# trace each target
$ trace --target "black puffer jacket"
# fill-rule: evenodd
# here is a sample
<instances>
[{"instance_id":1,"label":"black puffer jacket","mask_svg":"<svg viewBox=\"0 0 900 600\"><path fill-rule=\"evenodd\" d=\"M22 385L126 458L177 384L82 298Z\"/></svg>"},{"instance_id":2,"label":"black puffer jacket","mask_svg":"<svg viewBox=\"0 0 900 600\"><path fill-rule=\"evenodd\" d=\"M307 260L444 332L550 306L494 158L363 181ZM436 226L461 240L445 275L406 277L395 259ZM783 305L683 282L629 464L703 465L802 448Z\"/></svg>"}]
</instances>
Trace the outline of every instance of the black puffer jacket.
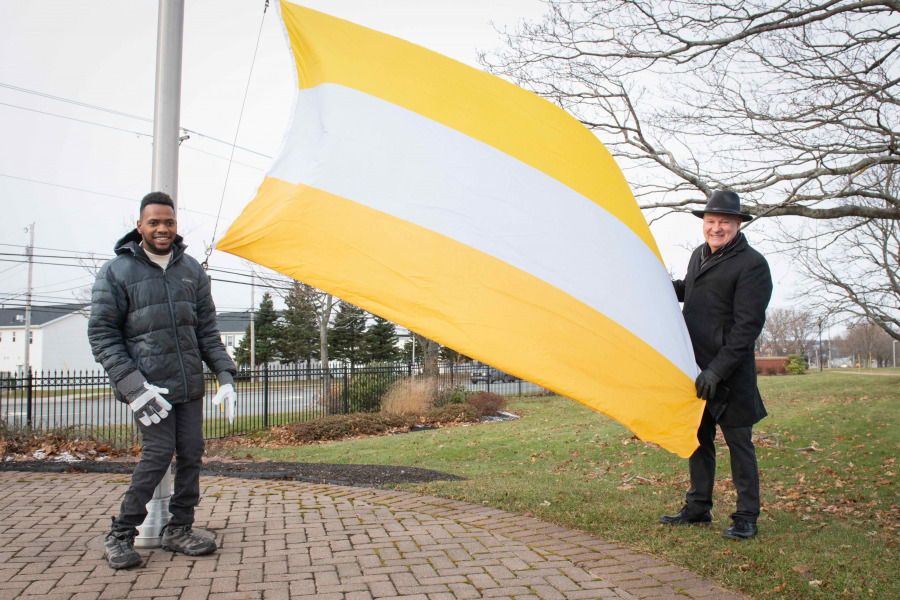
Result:
<instances>
[{"instance_id":1,"label":"black puffer jacket","mask_svg":"<svg viewBox=\"0 0 900 600\"><path fill-rule=\"evenodd\" d=\"M88 336L94 356L107 372L120 400L140 389L144 381L169 390L166 399L173 404L203 398L205 391L203 361L219 376L220 383L229 382L236 369L221 341L207 275L197 261L186 254L182 236L176 236L171 260L165 271L150 260L140 245L141 238L136 229L115 244L116 257L104 264L97 276L92 292L91 314L88 325Z\"/></svg>"}]
</instances>

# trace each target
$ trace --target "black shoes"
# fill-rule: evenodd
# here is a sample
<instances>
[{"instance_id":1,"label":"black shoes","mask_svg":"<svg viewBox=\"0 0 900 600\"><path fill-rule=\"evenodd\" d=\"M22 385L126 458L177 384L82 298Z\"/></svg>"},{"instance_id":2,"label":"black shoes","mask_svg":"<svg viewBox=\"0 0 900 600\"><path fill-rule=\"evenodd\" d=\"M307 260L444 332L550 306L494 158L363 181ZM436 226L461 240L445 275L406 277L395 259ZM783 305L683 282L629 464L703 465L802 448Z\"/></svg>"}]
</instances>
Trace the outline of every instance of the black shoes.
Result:
<instances>
[{"instance_id":1,"label":"black shoes","mask_svg":"<svg viewBox=\"0 0 900 600\"><path fill-rule=\"evenodd\" d=\"M735 518L731 526L722 532L722 536L729 539L740 541L749 539L755 537L758 533L758 528L756 524L748 522L740 518Z\"/></svg>"},{"instance_id":2,"label":"black shoes","mask_svg":"<svg viewBox=\"0 0 900 600\"><path fill-rule=\"evenodd\" d=\"M169 526L165 528L161 538L161 546L163 550L180 553L190 556L198 556L210 554L217 550L217 546L214 540L193 533L190 525L182 526Z\"/></svg>"},{"instance_id":3,"label":"black shoes","mask_svg":"<svg viewBox=\"0 0 900 600\"><path fill-rule=\"evenodd\" d=\"M113 569L124 569L140 565L142 560L140 556L134 549L134 539L136 532L132 530L128 532L111 531L104 539L105 555L109 565Z\"/></svg>"},{"instance_id":4,"label":"black shoes","mask_svg":"<svg viewBox=\"0 0 900 600\"><path fill-rule=\"evenodd\" d=\"M709 526L711 523L711 517L710 513L695 514L688 511L687 508L684 508L675 515L663 515L659 517L658 522L662 524L673 525L692 525Z\"/></svg>"},{"instance_id":5,"label":"black shoes","mask_svg":"<svg viewBox=\"0 0 900 600\"><path fill-rule=\"evenodd\" d=\"M711 517L710 513L702 513L698 514L692 513L686 507L674 515L663 515L658 518L659 523L676 526L681 525L694 525L707 526L711 525ZM758 526L743 519L738 517L733 519L732 525L722 532L722 536L729 539L740 541L750 539L758 535Z\"/></svg>"}]
</instances>

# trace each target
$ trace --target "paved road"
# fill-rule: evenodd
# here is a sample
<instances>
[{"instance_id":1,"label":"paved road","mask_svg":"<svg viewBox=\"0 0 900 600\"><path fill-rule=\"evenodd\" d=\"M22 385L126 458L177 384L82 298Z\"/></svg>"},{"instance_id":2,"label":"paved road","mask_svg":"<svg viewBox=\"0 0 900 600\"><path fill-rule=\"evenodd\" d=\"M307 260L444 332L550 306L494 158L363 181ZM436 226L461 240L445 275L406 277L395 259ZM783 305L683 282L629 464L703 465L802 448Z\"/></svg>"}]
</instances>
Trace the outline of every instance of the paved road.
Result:
<instances>
[{"instance_id":1,"label":"paved road","mask_svg":"<svg viewBox=\"0 0 900 600\"><path fill-rule=\"evenodd\" d=\"M742 598L690 573L601 538L486 507L402 492L278 481L201 477L203 499L198 509L196 527L214 534L221 548L212 556L192 558L156 550L142 550L143 567L119 572L109 569L102 557L102 537L126 487L129 477L103 474L48 474L0 472L0 600L24 599L59 600L141 599L222 600L444 600L488 598L565 600L574 599L738 600Z\"/></svg>"},{"instance_id":2,"label":"paved road","mask_svg":"<svg viewBox=\"0 0 900 600\"><path fill-rule=\"evenodd\" d=\"M53 427L77 425L120 425L132 423L132 412L123 404L118 402L111 396L98 396L63 395L50 397L35 397L32 402L32 421L43 423L45 427ZM324 412L321 403L321 389L317 387L297 387L272 384L267 401L263 398L262 388L239 389L239 410L242 415L254 415L288 413L311 415ZM525 381L484 383L473 384L467 378L461 382L470 390L477 391L485 390L504 395L540 392L543 388ZM10 422L24 421L27 417L26 401L22 398L10 401L4 396L0 406L0 419ZM206 415L213 416L215 412L208 402L214 394L208 394Z\"/></svg>"}]
</instances>

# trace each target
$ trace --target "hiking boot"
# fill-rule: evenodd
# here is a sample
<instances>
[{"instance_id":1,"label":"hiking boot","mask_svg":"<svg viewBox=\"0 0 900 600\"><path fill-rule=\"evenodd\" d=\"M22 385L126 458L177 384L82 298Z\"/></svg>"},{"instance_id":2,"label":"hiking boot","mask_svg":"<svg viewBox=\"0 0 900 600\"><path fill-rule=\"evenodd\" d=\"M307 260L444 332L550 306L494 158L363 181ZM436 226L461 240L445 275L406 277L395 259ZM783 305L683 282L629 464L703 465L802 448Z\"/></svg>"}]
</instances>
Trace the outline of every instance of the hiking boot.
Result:
<instances>
[{"instance_id":1,"label":"hiking boot","mask_svg":"<svg viewBox=\"0 0 900 600\"><path fill-rule=\"evenodd\" d=\"M675 525L692 525L709 526L711 523L711 516L709 512L699 514L695 514L688 511L687 508L684 508L675 515L663 515L659 517L658 522L662 524Z\"/></svg>"},{"instance_id":2,"label":"hiking boot","mask_svg":"<svg viewBox=\"0 0 900 600\"><path fill-rule=\"evenodd\" d=\"M184 525L182 526L168 526L164 531L161 538L161 546L163 550L181 553L190 556L198 556L210 554L217 550L217 546L214 540L193 533L191 525Z\"/></svg>"},{"instance_id":3,"label":"hiking boot","mask_svg":"<svg viewBox=\"0 0 900 600\"><path fill-rule=\"evenodd\" d=\"M139 554L134 549L134 539L136 532L133 530L129 531L112 531L106 535L104 541L105 553L109 566L113 569L124 569L140 565L142 560Z\"/></svg>"},{"instance_id":4,"label":"hiking boot","mask_svg":"<svg viewBox=\"0 0 900 600\"><path fill-rule=\"evenodd\" d=\"M741 541L755 537L758 533L758 529L757 525L740 518L735 518L731 526L722 532L722 536L726 538Z\"/></svg>"}]
</instances>

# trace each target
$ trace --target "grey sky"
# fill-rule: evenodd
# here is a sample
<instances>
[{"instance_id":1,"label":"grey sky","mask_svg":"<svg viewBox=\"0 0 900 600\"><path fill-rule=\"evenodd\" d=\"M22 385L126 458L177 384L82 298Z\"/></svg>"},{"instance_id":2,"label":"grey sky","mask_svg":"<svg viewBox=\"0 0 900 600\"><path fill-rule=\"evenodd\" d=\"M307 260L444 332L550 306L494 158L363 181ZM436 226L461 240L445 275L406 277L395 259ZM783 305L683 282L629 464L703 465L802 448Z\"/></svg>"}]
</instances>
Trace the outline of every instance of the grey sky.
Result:
<instances>
[{"instance_id":1,"label":"grey sky","mask_svg":"<svg viewBox=\"0 0 900 600\"><path fill-rule=\"evenodd\" d=\"M111 255L114 242L134 226L138 202L150 186L153 101L158 2L154 0L35 0L28 2L0 0L0 122L4 136L0 137L1 253L20 253L27 240L24 228L35 222L37 255L60 255L59 249L78 254ZM188 0L185 15L181 125L192 131L181 147L179 178L179 230L189 245L189 253L201 260L212 236L221 202L221 216L215 231L218 239L253 195L280 144L287 122L294 87L289 51L272 7L263 19L264 0ZM476 51L497 48L503 41L491 24L512 25L522 18L537 19L545 9L539 0L306 0L297 3L398 36L477 67ZM700 241L700 221L688 215L667 218L652 228L667 264L680 276L685 269L689 252L680 244ZM90 284L93 278L81 268L36 264L34 273L35 303L71 300L73 291ZM215 280L247 278L213 272L215 301L221 310L239 310L249 307L250 288ZM24 298L26 266L0 261L0 300L15 304ZM230 145L215 140L234 140L261 22L262 30L239 133L226 186ZM247 263L215 250L209 260L212 267L247 271ZM37 258L39 262L73 263L65 259ZM784 279L786 270L776 266L776 280Z\"/></svg>"}]
</instances>

